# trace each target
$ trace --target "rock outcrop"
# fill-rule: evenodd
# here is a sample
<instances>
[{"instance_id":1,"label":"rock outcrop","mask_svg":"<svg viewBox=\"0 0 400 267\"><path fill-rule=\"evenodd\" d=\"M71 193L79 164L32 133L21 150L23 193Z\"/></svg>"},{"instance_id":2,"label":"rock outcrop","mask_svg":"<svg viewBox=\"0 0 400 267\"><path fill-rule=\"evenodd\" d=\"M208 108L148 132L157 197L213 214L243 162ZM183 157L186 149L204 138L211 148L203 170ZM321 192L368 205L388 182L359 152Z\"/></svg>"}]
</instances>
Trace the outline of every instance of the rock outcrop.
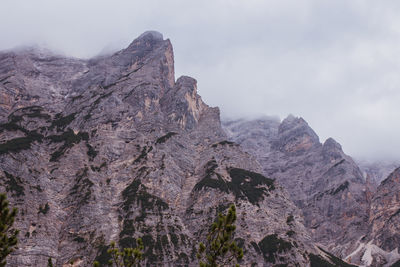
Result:
<instances>
[{"instance_id":1,"label":"rock outcrop","mask_svg":"<svg viewBox=\"0 0 400 267\"><path fill-rule=\"evenodd\" d=\"M375 161L357 160L357 164L363 172L364 176L369 183L376 189L382 181L388 177L399 165L400 167L400 162L388 161Z\"/></svg>"},{"instance_id":2,"label":"rock outcrop","mask_svg":"<svg viewBox=\"0 0 400 267\"><path fill-rule=\"evenodd\" d=\"M49 257L59 266L90 266L95 259L104 264L108 259L107 249L110 241L115 239L120 247L134 246L136 238L142 237L145 245L145 266L196 266L195 252L198 241L204 239L209 226L218 212L224 212L231 202L236 204L238 215L236 240L246 253L242 265L254 266L307 266L311 263L342 264L340 260L314 245L308 231L304 226L301 212L292 202L284 189L269 174L287 186L290 180L282 178L299 170L294 161L299 160L298 166L315 159L328 164L316 172L324 177L314 177L314 168L308 167L307 171L316 183L314 190L329 188L322 196L314 194L308 199L300 174L290 177L294 183L289 189L301 188L298 193L292 195L298 206L306 208L306 226L313 227L323 240L345 224L359 223L353 217L357 213L363 218L363 205L354 206L362 195L352 192L360 183L357 169L352 169L352 162L339 151L325 152L316 135L299 119L289 118L278 128L271 131L279 137L270 145L275 154L271 167L264 168L238 145L228 141L220 123L219 109L207 106L196 92L196 80L183 76L175 82L172 44L155 31L143 34L126 48L112 55L86 60L67 58L32 49L0 53L0 190L7 192L13 206L18 206L19 212L16 227L21 230L18 248L8 260L9 266L46 266ZM332 206L314 220L308 214L324 209L326 201L332 201ZM286 169L281 164L281 160L288 157L293 159ZM334 207L335 201L342 197L347 206ZM345 179L335 178L343 172L352 173ZM317 151L310 159L306 155L310 150ZM327 219L338 220L337 224L327 224Z\"/></svg>"},{"instance_id":3,"label":"rock outcrop","mask_svg":"<svg viewBox=\"0 0 400 267\"><path fill-rule=\"evenodd\" d=\"M372 200L369 215L369 228L367 234L360 240L359 245L355 251L346 258L359 259L359 263L368 266L388 266L398 266L400 263L400 256L399 252L400 244L400 168L397 168L380 184Z\"/></svg>"},{"instance_id":4,"label":"rock outcrop","mask_svg":"<svg viewBox=\"0 0 400 267\"><path fill-rule=\"evenodd\" d=\"M302 118L297 118L291 115L281 122L275 118L266 118L250 121L230 121L224 122L224 126L231 140L237 142L249 153L255 156L263 167L263 174L276 180L288 190L291 198L302 211L305 219L305 225L311 232L314 240L325 245L341 257L347 256L347 253L355 249L356 243L366 232L367 228L369 204L367 198L365 183L362 173L351 157L344 154L340 145L331 137L321 144L317 135Z\"/></svg>"}]
</instances>

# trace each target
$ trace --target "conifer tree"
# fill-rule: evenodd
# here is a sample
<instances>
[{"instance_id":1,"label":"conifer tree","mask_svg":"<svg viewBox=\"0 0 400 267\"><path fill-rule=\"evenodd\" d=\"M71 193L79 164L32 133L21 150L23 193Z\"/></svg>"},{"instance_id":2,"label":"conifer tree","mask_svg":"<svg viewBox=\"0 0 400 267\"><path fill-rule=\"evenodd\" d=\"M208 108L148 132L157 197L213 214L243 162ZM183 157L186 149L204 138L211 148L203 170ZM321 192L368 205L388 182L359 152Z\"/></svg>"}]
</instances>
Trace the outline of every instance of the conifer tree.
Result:
<instances>
[{"instance_id":1,"label":"conifer tree","mask_svg":"<svg viewBox=\"0 0 400 267\"><path fill-rule=\"evenodd\" d=\"M143 242L141 238L137 238L137 247L135 248L127 248L121 249L117 248L115 242L111 242L110 247L107 252L111 255L111 259L108 264L109 266L122 267L133 267L140 266L139 264L140 262L143 258L143 248L144 250ZM95 261L93 266L96 267L100 267L100 263L96 261Z\"/></svg>"},{"instance_id":2,"label":"conifer tree","mask_svg":"<svg viewBox=\"0 0 400 267\"><path fill-rule=\"evenodd\" d=\"M6 258L10 253L14 251L14 247L16 246L17 242L17 236L19 231L11 228L15 220L17 213L17 209L13 208L10 212L9 206L8 208L9 203L5 194L1 192L0 197L0 267L6 266Z\"/></svg>"},{"instance_id":3,"label":"conifer tree","mask_svg":"<svg viewBox=\"0 0 400 267\"><path fill-rule=\"evenodd\" d=\"M54 267L52 262L51 258L48 258L48 263L47 267Z\"/></svg>"},{"instance_id":4,"label":"conifer tree","mask_svg":"<svg viewBox=\"0 0 400 267\"><path fill-rule=\"evenodd\" d=\"M238 267L237 261L243 258L243 252L242 248L239 248L233 238L236 227L234 224L236 220L236 210L235 205L231 205L226 216L220 213L219 213L216 221L211 225L210 230L207 236L207 240L206 244L200 242L197 255L200 267L211 267L228 266L234 264Z\"/></svg>"}]
</instances>

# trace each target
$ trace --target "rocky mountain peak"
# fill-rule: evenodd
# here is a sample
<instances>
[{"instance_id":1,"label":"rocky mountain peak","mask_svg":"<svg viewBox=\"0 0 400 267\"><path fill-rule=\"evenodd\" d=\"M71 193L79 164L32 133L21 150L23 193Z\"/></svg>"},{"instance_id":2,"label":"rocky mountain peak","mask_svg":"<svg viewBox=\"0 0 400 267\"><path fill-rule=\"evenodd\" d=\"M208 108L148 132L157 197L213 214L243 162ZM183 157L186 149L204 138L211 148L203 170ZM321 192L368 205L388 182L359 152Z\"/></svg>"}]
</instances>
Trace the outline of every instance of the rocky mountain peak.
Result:
<instances>
[{"instance_id":1,"label":"rocky mountain peak","mask_svg":"<svg viewBox=\"0 0 400 267\"><path fill-rule=\"evenodd\" d=\"M290 115L284 120L268 117L252 121L240 120L225 123L226 134L221 126L219 109L207 106L197 93L197 81L184 75L175 82L173 50L170 42L157 32L146 32L133 41L127 48L111 55L85 60L56 56L49 53L14 52L0 53L0 191L6 191L12 205L18 207L20 212L15 224L20 231L18 248L9 259L10 266L46 266L49 256L57 266L91 266L95 259L106 265L108 244L114 239L121 248L134 246L139 236L145 243L145 266L196 266L196 244L202 240L218 212L225 212L231 203L236 203L238 216L235 240L245 251L243 266L349 266L320 247L326 247L342 257L351 248L356 249L355 240L368 241L387 249L396 249L399 242L399 170L395 171L380 187L372 200L371 215L367 216L366 196L361 172L351 158L343 153L340 144L330 138L321 146L318 137L304 119ZM369 217L371 224L371 236L364 234Z\"/></svg>"},{"instance_id":2,"label":"rocky mountain peak","mask_svg":"<svg viewBox=\"0 0 400 267\"><path fill-rule=\"evenodd\" d=\"M151 47L164 42L168 42L168 40L164 40L163 35L160 33L156 31L147 31L143 33L138 37L131 42L131 44L124 50L131 50L136 49L139 47L145 48L146 47L150 48Z\"/></svg>"},{"instance_id":3,"label":"rocky mountain peak","mask_svg":"<svg viewBox=\"0 0 400 267\"><path fill-rule=\"evenodd\" d=\"M332 138L328 138L324 143L322 147L322 153L324 157L327 162L333 162L338 159L343 158L344 154L342 150L342 149L341 145Z\"/></svg>"},{"instance_id":4,"label":"rocky mountain peak","mask_svg":"<svg viewBox=\"0 0 400 267\"><path fill-rule=\"evenodd\" d=\"M334 139L330 137L323 143L323 147L328 150L329 149L336 150L340 150L341 152L342 148L341 145Z\"/></svg>"},{"instance_id":5,"label":"rocky mountain peak","mask_svg":"<svg viewBox=\"0 0 400 267\"><path fill-rule=\"evenodd\" d=\"M145 38L149 39L158 40L162 41L163 39L163 34L157 31L146 31L140 35L137 39L147 39Z\"/></svg>"},{"instance_id":6,"label":"rocky mountain peak","mask_svg":"<svg viewBox=\"0 0 400 267\"><path fill-rule=\"evenodd\" d=\"M364 183L361 172L358 167L350 157L344 154L339 144L332 138L327 140L324 145L320 144L318 137L305 120L291 115L282 121L276 131L277 125L265 122L264 126L270 126L260 130L255 121L246 121L230 122L224 124L232 140L240 144L249 153L255 156L263 167L264 174L275 179L282 184L289 193L291 198L302 211L305 219L305 226L309 228L315 240L333 249L340 255L346 254L353 242L365 233L365 222L367 215L367 203L365 202ZM345 234L342 229L349 229Z\"/></svg>"},{"instance_id":7,"label":"rocky mountain peak","mask_svg":"<svg viewBox=\"0 0 400 267\"><path fill-rule=\"evenodd\" d=\"M316 146L320 146L319 138L317 135L303 118L297 118L292 115L290 115L283 120L279 127L278 134L278 139L274 145L281 150L290 153L301 153L312 148Z\"/></svg>"},{"instance_id":8,"label":"rocky mountain peak","mask_svg":"<svg viewBox=\"0 0 400 267\"><path fill-rule=\"evenodd\" d=\"M195 257L197 242L202 240L218 212L225 212L231 203L236 203L238 218L235 239L246 252L243 265L273 266L277 264L308 265L313 258L323 253L312 244L300 213L281 186L273 180L261 174L262 170L258 162L235 143L229 142L221 126L218 108L208 107L197 93L196 79L184 76L174 81L173 50L169 41L154 33L146 33L131 43L129 47L114 54L86 60L58 57L33 57L17 53L0 55L0 191L7 192L11 203L22 211L15 224L20 231L18 249L9 259L10 266L45 266L49 257L59 266L91 266L96 258L103 266L107 261L107 251L110 241L115 240L121 248L134 246L137 238L141 236L145 244L145 266L193 266L198 263Z\"/></svg>"},{"instance_id":9,"label":"rocky mountain peak","mask_svg":"<svg viewBox=\"0 0 400 267\"><path fill-rule=\"evenodd\" d=\"M178 78L176 82L176 92L183 90L186 93L192 94L196 94L197 92L197 80L191 77L187 76L182 76Z\"/></svg>"},{"instance_id":10,"label":"rocky mountain peak","mask_svg":"<svg viewBox=\"0 0 400 267\"><path fill-rule=\"evenodd\" d=\"M128 47L116 53L110 57L103 57L99 59L93 59L89 61L92 66L96 64L100 70L106 65L110 68L110 65L117 67L116 72L127 74L139 71L142 67L146 66L141 72L146 73L157 71L157 75L153 75L158 79L163 79L164 87L170 88L174 86L175 82L173 47L169 39L164 40L161 33L153 32L144 32L140 37L136 38ZM151 71L148 69L150 68L154 69ZM117 74L112 73L113 76Z\"/></svg>"},{"instance_id":11,"label":"rocky mountain peak","mask_svg":"<svg viewBox=\"0 0 400 267\"><path fill-rule=\"evenodd\" d=\"M165 112L170 120L176 122L184 129L193 129L197 124L204 110L209 107L203 102L201 98L197 93L197 81L191 77L185 76L181 76L177 81L173 88L166 92L165 96L161 99L161 103Z\"/></svg>"},{"instance_id":12,"label":"rocky mountain peak","mask_svg":"<svg viewBox=\"0 0 400 267\"><path fill-rule=\"evenodd\" d=\"M317 135L304 119L300 117L296 117L292 115L290 115L284 119L281 123L279 127L279 134L288 134L286 133L290 132L293 134L304 134L308 135L314 139L319 141L319 137Z\"/></svg>"}]
</instances>

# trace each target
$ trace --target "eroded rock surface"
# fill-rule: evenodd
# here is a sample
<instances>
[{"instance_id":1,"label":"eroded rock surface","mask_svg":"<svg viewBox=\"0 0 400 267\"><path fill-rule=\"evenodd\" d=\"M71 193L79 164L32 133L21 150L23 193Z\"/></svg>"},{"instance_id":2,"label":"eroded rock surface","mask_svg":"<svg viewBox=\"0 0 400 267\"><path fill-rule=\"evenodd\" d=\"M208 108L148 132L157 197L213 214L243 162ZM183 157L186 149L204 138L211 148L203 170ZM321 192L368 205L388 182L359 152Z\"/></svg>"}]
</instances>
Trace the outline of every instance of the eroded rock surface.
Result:
<instances>
[{"instance_id":1,"label":"eroded rock surface","mask_svg":"<svg viewBox=\"0 0 400 267\"><path fill-rule=\"evenodd\" d=\"M59 266L91 266L94 259L104 264L107 260L107 246L112 239L122 247L134 246L136 238L142 237L145 247L145 266L196 266L195 252L199 240L204 240L208 227L218 212L225 212L230 203L236 203L238 215L236 239L246 252L242 264L246 266L274 266L280 264L287 266L307 266L312 262L336 262L341 261L313 245L301 213L282 187L270 175L285 184L280 158L290 155L307 159L302 151L319 150L318 159L330 163L322 170L331 174L328 179L343 171L353 170L353 174L344 180L323 179L330 185L325 201L334 201L338 198L346 198L350 207L325 210L328 214L312 220L306 215L306 226L314 225L323 240L327 232L326 218L339 219L333 230L347 222L337 216L337 212L345 212L351 223L355 212L362 214L363 206L352 207L361 195L353 193L352 188L358 185L358 170L351 167L351 162L338 151L324 156L324 146L318 143L316 135L295 119L288 120L276 131L281 139L271 144L278 157L271 169L263 169L254 157L243 151L241 147L229 141L221 126L218 109L207 106L196 92L196 80L184 76L175 81L172 44L156 32L147 32L131 43L127 48L112 55L86 60L66 58L36 50L0 52L0 189L7 192L12 204L20 209L16 227L21 230L19 247L8 260L9 266L46 266L49 256ZM303 205L310 205L310 211L323 209L317 195L306 201L302 192L295 200ZM295 185L289 188L303 187L300 176L294 176ZM290 132L294 129L302 134L300 139L293 139ZM318 184L316 188L328 188Z\"/></svg>"},{"instance_id":2,"label":"eroded rock surface","mask_svg":"<svg viewBox=\"0 0 400 267\"><path fill-rule=\"evenodd\" d=\"M223 124L231 140L240 144L248 152L256 157L263 167L263 173L267 176L275 179L287 189L291 198L303 212L305 220L305 226L310 230L315 241L322 243L331 249L339 256L344 256L356 246L356 241L366 233L367 226L369 205L366 192L365 181L360 170L351 157L344 154L340 145L334 139L329 138L322 144L316 134L303 119L290 115L281 122L275 118L266 118L250 121L228 121Z\"/></svg>"}]
</instances>

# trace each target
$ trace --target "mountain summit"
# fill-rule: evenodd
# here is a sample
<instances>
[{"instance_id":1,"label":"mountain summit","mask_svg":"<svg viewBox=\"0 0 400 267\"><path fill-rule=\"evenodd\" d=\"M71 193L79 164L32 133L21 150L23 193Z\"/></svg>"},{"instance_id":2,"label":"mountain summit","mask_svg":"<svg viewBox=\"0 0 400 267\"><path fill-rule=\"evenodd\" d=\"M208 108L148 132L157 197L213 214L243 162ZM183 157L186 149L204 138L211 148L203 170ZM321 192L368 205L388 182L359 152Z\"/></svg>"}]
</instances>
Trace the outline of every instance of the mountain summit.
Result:
<instances>
[{"instance_id":1,"label":"mountain summit","mask_svg":"<svg viewBox=\"0 0 400 267\"><path fill-rule=\"evenodd\" d=\"M121 248L134 247L138 238L142 238L144 245L144 266L196 266L198 262L195 256L198 243L205 240L210 226L219 212L225 212L233 202L237 209L235 240L245 253L241 266L351 266L330 253L330 249L340 256L356 246L355 240L368 228L363 176L358 168L333 139L321 144L317 135L303 119L292 116L281 122L271 119L248 122L232 122L221 126L219 108L206 105L198 94L196 80L185 75L175 80L172 44L158 32L146 32L133 41L128 47L111 55L84 60L64 57L36 50L0 52L0 191L6 191L12 205L18 207L19 213L15 225L20 231L18 248L7 261L9 266L46 266L49 257L58 266L92 266L94 259L104 266L109 258L107 251L112 240ZM381 225L377 217L374 223ZM387 249L395 243L387 243Z\"/></svg>"},{"instance_id":2,"label":"mountain summit","mask_svg":"<svg viewBox=\"0 0 400 267\"><path fill-rule=\"evenodd\" d=\"M224 212L232 202L237 206L238 221L235 239L246 252L242 264L256 266L268 266L283 264L307 266L312 260L332 262L330 256L314 245L304 225L300 212L277 182L263 175L261 166L238 146L228 141L220 122L219 109L207 106L197 93L197 81L184 75L175 81L172 43L157 32L145 32L125 49L111 55L85 60L68 58L29 51L0 52L0 189L7 192L11 201L20 211L16 225L21 230L19 247L8 260L10 266L45 266L49 257L60 267L71 262L73 266L90 266L96 259L103 265L108 259L108 244L114 239L120 247L134 246L137 238L142 237L144 244L145 266L192 266L198 264L195 256L198 240L205 240L205 234L218 212Z\"/></svg>"}]
</instances>

